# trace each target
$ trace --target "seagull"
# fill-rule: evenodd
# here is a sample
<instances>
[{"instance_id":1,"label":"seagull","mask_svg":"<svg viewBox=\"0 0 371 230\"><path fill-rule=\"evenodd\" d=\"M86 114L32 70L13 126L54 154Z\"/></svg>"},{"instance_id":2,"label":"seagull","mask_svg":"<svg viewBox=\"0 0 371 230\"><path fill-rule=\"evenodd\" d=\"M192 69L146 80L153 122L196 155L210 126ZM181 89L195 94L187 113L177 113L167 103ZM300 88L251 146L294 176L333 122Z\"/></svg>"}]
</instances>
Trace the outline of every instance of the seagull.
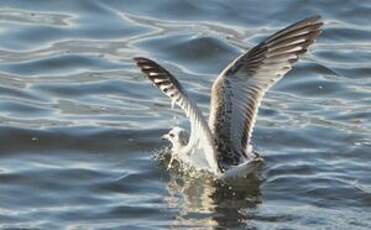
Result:
<instances>
[{"instance_id":1,"label":"seagull","mask_svg":"<svg viewBox=\"0 0 371 230\"><path fill-rule=\"evenodd\" d=\"M238 57L225 68L212 84L209 118L207 122L198 106L191 99L179 81L168 71L154 61L144 57L135 57L134 61L149 80L171 99L172 105L176 104L183 110L190 122L190 134L184 129L180 127L175 127L162 137L172 142L170 167L174 159L182 163L198 169L204 169L223 179L245 177L254 172L263 162L263 158L258 154L254 152L251 144L252 134L259 107L266 92L287 73L319 35L323 24L320 20L321 16L312 16L297 22L273 34L251 49Z\"/></svg>"}]
</instances>

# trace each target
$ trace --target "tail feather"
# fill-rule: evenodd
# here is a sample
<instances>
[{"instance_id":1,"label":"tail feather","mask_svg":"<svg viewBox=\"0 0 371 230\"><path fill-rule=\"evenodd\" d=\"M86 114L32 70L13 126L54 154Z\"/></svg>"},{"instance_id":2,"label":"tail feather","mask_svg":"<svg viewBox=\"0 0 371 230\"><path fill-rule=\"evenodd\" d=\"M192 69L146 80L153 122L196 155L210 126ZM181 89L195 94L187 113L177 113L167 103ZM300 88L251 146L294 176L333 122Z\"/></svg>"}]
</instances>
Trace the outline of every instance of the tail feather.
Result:
<instances>
[{"instance_id":1,"label":"tail feather","mask_svg":"<svg viewBox=\"0 0 371 230\"><path fill-rule=\"evenodd\" d=\"M242 178L246 177L255 172L262 166L264 162L263 158L258 155L251 161L249 161L236 166L233 166L226 171L225 172L222 176L221 179L224 180L231 180L235 179Z\"/></svg>"}]
</instances>

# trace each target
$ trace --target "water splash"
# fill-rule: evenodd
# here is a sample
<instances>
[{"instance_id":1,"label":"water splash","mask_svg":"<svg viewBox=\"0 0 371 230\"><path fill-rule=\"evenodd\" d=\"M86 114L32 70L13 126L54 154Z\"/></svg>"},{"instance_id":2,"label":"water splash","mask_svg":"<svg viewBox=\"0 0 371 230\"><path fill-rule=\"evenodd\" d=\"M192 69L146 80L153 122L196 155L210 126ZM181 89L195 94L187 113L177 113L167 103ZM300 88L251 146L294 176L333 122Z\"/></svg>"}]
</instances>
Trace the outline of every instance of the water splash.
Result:
<instances>
[{"instance_id":1,"label":"water splash","mask_svg":"<svg viewBox=\"0 0 371 230\"><path fill-rule=\"evenodd\" d=\"M176 102L177 101L173 100L171 102L171 109L174 110Z\"/></svg>"},{"instance_id":2,"label":"water splash","mask_svg":"<svg viewBox=\"0 0 371 230\"><path fill-rule=\"evenodd\" d=\"M175 108L176 101L174 100L172 100L171 103L171 109L174 110ZM173 118L173 120L176 120L177 118L176 113L174 113Z\"/></svg>"}]
</instances>

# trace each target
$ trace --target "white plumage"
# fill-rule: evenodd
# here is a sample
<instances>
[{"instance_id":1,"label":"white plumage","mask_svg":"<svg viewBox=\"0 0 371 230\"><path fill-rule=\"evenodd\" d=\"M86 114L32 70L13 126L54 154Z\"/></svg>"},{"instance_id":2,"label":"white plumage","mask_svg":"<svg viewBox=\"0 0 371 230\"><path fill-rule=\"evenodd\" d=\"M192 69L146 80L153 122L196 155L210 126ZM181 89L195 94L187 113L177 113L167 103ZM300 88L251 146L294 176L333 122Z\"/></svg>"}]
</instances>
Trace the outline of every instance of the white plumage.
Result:
<instances>
[{"instance_id":1,"label":"white plumage","mask_svg":"<svg viewBox=\"0 0 371 230\"><path fill-rule=\"evenodd\" d=\"M225 68L213 83L211 94L210 112L209 121L207 122L199 108L191 100L176 78L165 69L150 59L140 57L134 58L137 64L152 82L177 105L183 109L191 124L190 137L184 129L176 127L163 137L169 140L172 144L172 160L176 159L197 169L209 170L220 178L229 178L246 176L253 172L263 161L261 157L253 153L251 142L252 133L259 107L266 92L290 70L299 57L307 51L307 47L319 36L322 23L319 16L313 16L305 19L277 32L269 37L246 53L241 55Z\"/></svg>"}]
</instances>

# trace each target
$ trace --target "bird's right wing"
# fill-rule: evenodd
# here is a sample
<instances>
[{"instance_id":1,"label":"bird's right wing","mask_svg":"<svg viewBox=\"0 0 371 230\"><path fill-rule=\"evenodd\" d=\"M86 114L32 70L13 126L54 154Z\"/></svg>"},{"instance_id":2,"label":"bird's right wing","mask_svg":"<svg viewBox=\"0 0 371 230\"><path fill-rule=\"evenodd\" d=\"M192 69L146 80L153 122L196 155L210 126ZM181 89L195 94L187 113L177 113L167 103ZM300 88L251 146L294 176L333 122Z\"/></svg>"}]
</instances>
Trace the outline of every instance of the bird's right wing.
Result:
<instances>
[{"instance_id":1,"label":"bird's right wing","mask_svg":"<svg viewBox=\"0 0 371 230\"><path fill-rule=\"evenodd\" d=\"M191 135L187 147L191 148L199 143L200 143L204 151L205 157L212 172L217 173L219 172L218 163L217 165L215 148L213 139L207 123L200 110L191 100L177 79L164 68L155 62L147 58L139 57L134 58L137 65L155 85L166 95L171 99L172 103L177 105L182 108L191 123Z\"/></svg>"},{"instance_id":2,"label":"bird's right wing","mask_svg":"<svg viewBox=\"0 0 371 230\"><path fill-rule=\"evenodd\" d=\"M306 52L308 47L320 33L320 29L323 23L319 21L320 16L316 16L307 18L281 30L269 37L246 53L242 55L225 68L225 69L213 84L211 100L211 108L209 122L210 129L216 139L217 151L221 153L221 161L226 165L236 165L244 161L245 158L252 160L253 156L250 149L250 143L257 112L264 95L271 87L289 71L302 54Z\"/></svg>"}]
</instances>

